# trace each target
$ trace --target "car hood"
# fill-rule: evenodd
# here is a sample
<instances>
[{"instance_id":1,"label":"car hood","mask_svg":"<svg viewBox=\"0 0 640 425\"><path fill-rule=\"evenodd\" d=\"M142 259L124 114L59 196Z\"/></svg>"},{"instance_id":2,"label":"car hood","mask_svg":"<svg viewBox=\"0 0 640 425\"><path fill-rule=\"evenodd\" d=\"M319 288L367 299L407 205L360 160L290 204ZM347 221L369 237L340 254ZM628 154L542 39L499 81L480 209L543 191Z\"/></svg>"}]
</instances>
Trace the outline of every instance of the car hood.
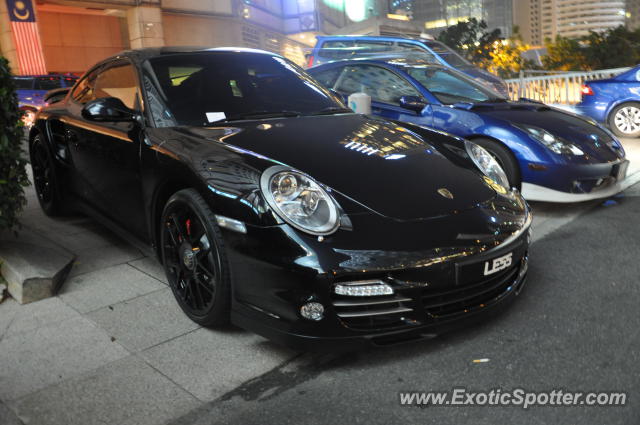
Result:
<instances>
[{"instance_id":1,"label":"car hood","mask_svg":"<svg viewBox=\"0 0 640 425\"><path fill-rule=\"evenodd\" d=\"M521 124L539 127L576 145L593 159L600 161L613 161L619 158L621 151L613 147L613 139L610 134L601 128L590 123L584 118L538 103L522 102L502 102L491 104L475 104L471 110L479 114L506 121L510 124Z\"/></svg>"},{"instance_id":2,"label":"car hood","mask_svg":"<svg viewBox=\"0 0 640 425\"><path fill-rule=\"evenodd\" d=\"M473 207L495 197L495 193L468 161L460 157L457 164L448 159L438 148L437 139L454 140L447 136L425 130L426 134L433 134L433 141L385 121L354 114L229 122L222 127L186 128L180 129L207 142L222 142L229 149L292 167L309 175L332 190L386 217L402 220L420 219L449 214Z\"/></svg>"}]
</instances>

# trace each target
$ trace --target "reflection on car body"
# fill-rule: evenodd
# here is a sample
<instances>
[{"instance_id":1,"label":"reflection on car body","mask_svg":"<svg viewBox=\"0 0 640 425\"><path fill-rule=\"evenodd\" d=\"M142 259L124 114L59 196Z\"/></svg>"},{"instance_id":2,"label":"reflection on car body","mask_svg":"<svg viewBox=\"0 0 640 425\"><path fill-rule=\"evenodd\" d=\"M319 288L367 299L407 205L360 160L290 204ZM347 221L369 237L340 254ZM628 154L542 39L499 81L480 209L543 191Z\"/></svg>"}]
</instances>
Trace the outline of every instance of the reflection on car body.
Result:
<instances>
[{"instance_id":1,"label":"reflection on car body","mask_svg":"<svg viewBox=\"0 0 640 425\"><path fill-rule=\"evenodd\" d=\"M510 190L500 166L483 148L461 139L415 126L402 127L392 122L351 113L338 99L303 70L278 55L245 49L214 49L158 48L129 51L105 60L89 70L63 100L42 110L30 135L30 150L37 194L44 211L55 215L70 207L84 210L159 256L178 304L191 319L205 327L231 322L278 341L303 348L332 349L396 342L463 326L506 305L519 292L527 275L531 215L528 207L517 191ZM508 254L513 263L489 276L483 274L486 265Z\"/></svg>"}]
</instances>

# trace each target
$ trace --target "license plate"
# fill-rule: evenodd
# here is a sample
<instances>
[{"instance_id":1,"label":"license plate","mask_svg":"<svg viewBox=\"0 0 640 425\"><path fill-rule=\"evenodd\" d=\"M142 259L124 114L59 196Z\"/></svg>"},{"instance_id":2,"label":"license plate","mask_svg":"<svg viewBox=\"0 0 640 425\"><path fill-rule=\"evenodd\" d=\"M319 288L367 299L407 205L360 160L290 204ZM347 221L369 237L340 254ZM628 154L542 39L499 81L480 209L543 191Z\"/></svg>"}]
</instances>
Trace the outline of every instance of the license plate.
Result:
<instances>
[{"instance_id":1,"label":"license plate","mask_svg":"<svg viewBox=\"0 0 640 425\"><path fill-rule=\"evenodd\" d=\"M509 251L509 253L485 262L483 272L484 276L488 276L496 273L509 267L513 264L513 253Z\"/></svg>"},{"instance_id":2,"label":"license plate","mask_svg":"<svg viewBox=\"0 0 640 425\"><path fill-rule=\"evenodd\" d=\"M521 259L525 253L526 249L526 244L520 243L511 250L489 257L485 257L482 261L470 261L456 264L456 284L462 286L476 283L483 280L488 279L496 275L505 270L513 268Z\"/></svg>"},{"instance_id":3,"label":"license plate","mask_svg":"<svg viewBox=\"0 0 640 425\"><path fill-rule=\"evenodd\" d=\"M621 181L625 179L627 174L629 164L629 160L625 160L625 161L615 165L613 169L613 174L615 177L617 181Z\"/></svg>"}]
</instances>

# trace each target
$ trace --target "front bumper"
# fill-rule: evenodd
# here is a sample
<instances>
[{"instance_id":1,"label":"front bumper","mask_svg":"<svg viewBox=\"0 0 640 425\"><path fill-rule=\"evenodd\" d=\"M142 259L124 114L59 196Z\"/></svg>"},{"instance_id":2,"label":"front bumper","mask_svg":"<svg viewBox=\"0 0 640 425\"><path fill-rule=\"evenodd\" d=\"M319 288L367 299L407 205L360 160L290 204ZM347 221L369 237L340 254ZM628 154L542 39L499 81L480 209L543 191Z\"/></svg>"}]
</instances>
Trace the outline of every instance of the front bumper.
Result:
<instances>
[{"instance_id":1,"label":"front bumper","mask_svg":"<svg viewBox=\"0 0 640 425\"><path fill-rule=\"evenodd\" d=\"M299 334L291 331L280 323L277 323L275 318L266 316L259 311L246 306L239 306L232 311L232 322L238 326L256 333L268 339L295 349L306 351L353 351L370 347L381 347L432 338L445 333L476 325L480 318L485 319L496 315L505 309L520 293L526 281L528 264L528 259L526 255L514 271L513 278L500 286L499 293L486 301L477 303L467 309L463 309L457 314L446 318L429 320L423 323L408 324L400 328L356 333L346 336L319 336L311 334Z\"/></svg>"},{"instance_id":2,"label":"front bumper","mask_svg":"<svg viewBox=\"0 0 640 425\"><path fill-rule=\"evenodd\" d=\"M618 161L579 165L569 164L527 164L528 168L523 174L522 196L529 201L540 201L565 203L585 201L609 197L614 195L622 190L622 183L626 179L629 161L622 158ZM544 168L539 171L535 168Z\"/></svg>"},{"instance_id":3,"label":"front bumper","mask_svg":"<svg viewBox=\"0 0 640 425\"><path fill-rule=\"evenodd\" d=\"M323 351L351 350L373 345L386 345L429 337L474 323L478 318L498 311L516 297L523 285L527 274L530 231L528 222L520 231L493 248L467 255L445 254L443 260L432 263L415 263L410 257L401 258L391 253L392 258L376 258L376 251L366 252L367 258L352 258L339 264L356 264L348 270L337 271L335 267L311 272L308 267L301 267L299 255L295 260L285 257L294 247L273 243L267 257L257 258L245 249L231 242L231 255L233 282L232 323L287 346L304 350ZM337 295L332 291L336 283L377 279L393 287L394 295L361 297ZM305 302L318 302L324 306L324 318L316 322L301 318L299 311ZM307 255L302 259L310 265L313 255L320 257L318 248L297 240L295 245L302 246ZM510 266L491 274L491 260L509 257ZM267 233L257 239L275 241L274 233L285 229L262 230ZM406 268L388 267L392 264L406 263ZM368 262L369 268L360 268L359 261ZM249 244L257 249L261 244L254 241ZM319 261L330 264L331 260ZM375 268L375 263L383 265Z\"/></svg>"}]
</instances>

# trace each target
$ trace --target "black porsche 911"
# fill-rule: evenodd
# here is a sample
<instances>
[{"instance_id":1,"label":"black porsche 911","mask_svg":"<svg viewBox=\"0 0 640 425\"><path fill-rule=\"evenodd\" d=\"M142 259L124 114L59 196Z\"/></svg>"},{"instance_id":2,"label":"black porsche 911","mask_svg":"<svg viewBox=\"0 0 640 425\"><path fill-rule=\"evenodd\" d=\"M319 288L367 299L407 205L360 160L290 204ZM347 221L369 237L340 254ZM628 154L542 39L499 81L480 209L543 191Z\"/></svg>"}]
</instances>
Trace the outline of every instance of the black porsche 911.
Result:
<instances>
[{"instance_id":1,"label":"black porsche 911","mask_svg":"<svg viewBox=\"0 0 640 425\"><path fill-rule=\"evenodd\" d=\"M179 305L192 320L207 327L230 322L282 343L307 349L329 349L387 344L430 336L475 321L479 315L496 311L516 296L526 279L531 216L528 206L516 190L509 189L506 177L497 162L482 147L448 134L356 114L345 108L339 99L293 63L273 53L244 49L155 48L123 52L96 65L58 102L42 109L30 134L29 146L37 195L46 214L55 215L71 210L83 210L158 255Z\"/></svg>"}]
</instances>

